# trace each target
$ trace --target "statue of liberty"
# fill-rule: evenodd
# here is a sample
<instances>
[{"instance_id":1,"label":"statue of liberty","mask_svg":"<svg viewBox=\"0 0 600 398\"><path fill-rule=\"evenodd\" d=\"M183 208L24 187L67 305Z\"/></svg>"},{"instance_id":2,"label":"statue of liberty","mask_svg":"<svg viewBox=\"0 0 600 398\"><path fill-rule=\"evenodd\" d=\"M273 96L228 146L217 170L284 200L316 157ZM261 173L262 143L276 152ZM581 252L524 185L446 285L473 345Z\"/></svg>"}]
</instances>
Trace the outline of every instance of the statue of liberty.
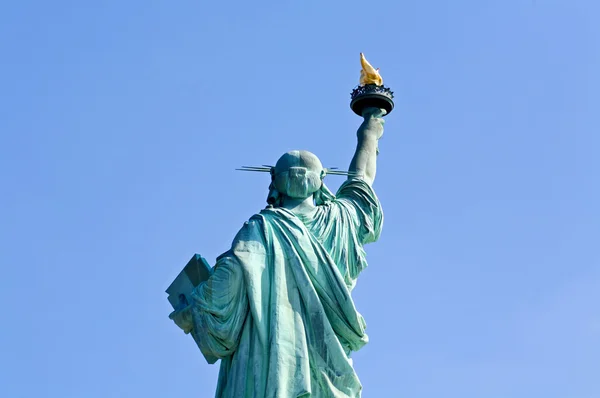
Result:
<instances>
[{"instance_id":1,"label":"statue of liberty","mask_svg":"<svg viewBox=\"0 0 600 398\"><path fill-rule=\"evenodd\" d=\"M250 218L234 238L231 248L219 257L210 277L193 290L189 304L169 315L185 333L192 333L209 364L221 360L216 398L252 397L257 398L316 398L361 397L362 386L352 366L351 353L358 350L368 342L365 321L355 307L351 294L360 273L367 265L363 245L377 240L382 229L383 211L372 186L376 173L378 142L383 133L384 115L392 109L373 106L374 102L365 102L358 110L364 119L357 132L358 144L347 173L348 177L334 197L323 182L327 173L317 156L307 151L292 151L284 154L270 170L271 182L267 208Z\"/></svg>"}]
</instances>

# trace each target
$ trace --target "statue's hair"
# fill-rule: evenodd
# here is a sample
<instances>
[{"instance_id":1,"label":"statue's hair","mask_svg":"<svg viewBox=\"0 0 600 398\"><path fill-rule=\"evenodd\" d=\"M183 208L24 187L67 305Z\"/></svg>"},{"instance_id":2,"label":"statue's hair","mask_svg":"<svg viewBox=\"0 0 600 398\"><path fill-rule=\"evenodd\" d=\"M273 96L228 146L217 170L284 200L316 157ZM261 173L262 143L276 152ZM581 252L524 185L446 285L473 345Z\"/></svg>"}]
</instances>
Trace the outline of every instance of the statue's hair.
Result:
<instances>
[{"instance_id":1,"label":"statue's hair","mask_svg":"<svg viewBox=\"0 0 600 398\"><path fill-rule=\"evenodd\" d=\"M323 167L319 159L313 154L307 151L290 151L282 156L278 161L275 167L271 167L270 170L272 181L269 187L269 194L266 200L270 206L278 207L281 203L283 196L299 199L305 199L312 195L316 204L321 205L328 201L335 199L335 197L324 184L323 180L327 172ZM347 172L343 172L333 169L332 174L338 174L347 175Z\"/></svg>"},{"instance_id":2,"label":"statue's hair","mask_svg":"<svg viewBox=\"0 0 600 398\"><path fill-rule=\"evenodd\" d=\"M298 198L303 199L308 197L318 191L322 184L322 178L321 173L307 169L306 167L299 167L291 167L287 170L276 175L274 180L275 186L280 193L291 198Z\"/></svg>"}]
</instances>

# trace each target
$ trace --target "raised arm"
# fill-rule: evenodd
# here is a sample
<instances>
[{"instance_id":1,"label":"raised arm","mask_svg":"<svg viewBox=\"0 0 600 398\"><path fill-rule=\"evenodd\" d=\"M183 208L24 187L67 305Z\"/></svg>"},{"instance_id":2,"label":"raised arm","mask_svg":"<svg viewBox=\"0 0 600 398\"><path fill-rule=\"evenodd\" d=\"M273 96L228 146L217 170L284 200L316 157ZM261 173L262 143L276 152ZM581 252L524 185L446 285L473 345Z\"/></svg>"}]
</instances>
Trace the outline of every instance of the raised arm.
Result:
<instances>
[{"instance_id":1,"label":"raised arm","mask_svg":"<svg viewBox=\"0 0 600 398\"><path fill-rule=\"evenodd\" d=\"M349 170L353 175L348 178L362 178L367 184L371 185L374 181L376 173L376 165L378 150L378 141L383 134L383 128L384 122L383 117L386 111L378 108L366 108L363 112L364 121L360 126L357 132L358 141L356 150L350 165Z\"/></svg>"}]
</instances>

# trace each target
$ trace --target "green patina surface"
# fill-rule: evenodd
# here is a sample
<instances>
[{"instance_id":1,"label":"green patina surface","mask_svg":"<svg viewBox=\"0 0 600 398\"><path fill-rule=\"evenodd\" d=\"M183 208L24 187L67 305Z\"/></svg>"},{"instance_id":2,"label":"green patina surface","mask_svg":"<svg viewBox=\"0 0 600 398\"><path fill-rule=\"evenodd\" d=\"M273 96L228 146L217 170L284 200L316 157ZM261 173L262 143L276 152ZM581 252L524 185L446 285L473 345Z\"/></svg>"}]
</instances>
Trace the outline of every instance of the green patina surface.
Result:
<instances>
[{"instance_id":1,"label":"green patina surface","mask_svg":"<svg viewBox=\"0 0 600 398\"><path fill-rule=\"evenodd\" d=\"M375 176L377 143L383 132L383 111L370 107L363 115L365 119L358 131L358 145L349 170L352 174L333 197L322 181L325 174L319 161L314 155L304 151L293 151L283 156L274 168L270 197L275 193L273 204L251 218L237 234L230 250L218 258L211 277L194 290L189 306L173 313L171 317L184 331L192 333L206 359L211 363L221 360L216 398L245 397L268 398L309 397L360 397L362 388L349 355L367 343L366 324L354 305L351 292L361 271L367 266L363 245L378 239L383 224L383 214L380 203L371 186Z\"/></svg>"}]
</instances>

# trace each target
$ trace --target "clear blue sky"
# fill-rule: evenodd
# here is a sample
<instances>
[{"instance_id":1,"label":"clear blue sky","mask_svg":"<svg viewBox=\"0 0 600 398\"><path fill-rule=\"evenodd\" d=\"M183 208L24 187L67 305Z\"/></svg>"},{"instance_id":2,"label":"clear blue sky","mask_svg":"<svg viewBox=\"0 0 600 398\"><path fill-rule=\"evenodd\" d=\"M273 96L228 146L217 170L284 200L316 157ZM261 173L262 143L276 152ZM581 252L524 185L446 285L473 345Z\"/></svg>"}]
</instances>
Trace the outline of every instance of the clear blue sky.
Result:
<instances>
[{"instance_id":1,"label":"clear blue sky","mask_svg":"<svg viewBox=\"0 0 600 398\"><path fill-rule=\"evenodd\" d=\"M210 2L202 1L19 1L3 2L0 11L0 295L3 308L0 335L0 396L5 398L212 397L218 369L205 363L190 337L182 334L167 318L170 308L163 291L194 252L213 260L226 249L244 221L264 206L269 176L235 172L237 166L273 163L287 149L308 149L318 154L326 166L348 167L360 119L349 110L349 93L358 81L358 53L364 51L396 93L396 110L387 118L375 187L387 213L381 241L367 247L370 266L361 276L353 297L367 322L371 342L353 357L366 397L453 398L598 398L600 389L600 3L590 0L331 1ZM335 190L342 179L331 176L326 181Z\"/></svg>"}]
</instances>

